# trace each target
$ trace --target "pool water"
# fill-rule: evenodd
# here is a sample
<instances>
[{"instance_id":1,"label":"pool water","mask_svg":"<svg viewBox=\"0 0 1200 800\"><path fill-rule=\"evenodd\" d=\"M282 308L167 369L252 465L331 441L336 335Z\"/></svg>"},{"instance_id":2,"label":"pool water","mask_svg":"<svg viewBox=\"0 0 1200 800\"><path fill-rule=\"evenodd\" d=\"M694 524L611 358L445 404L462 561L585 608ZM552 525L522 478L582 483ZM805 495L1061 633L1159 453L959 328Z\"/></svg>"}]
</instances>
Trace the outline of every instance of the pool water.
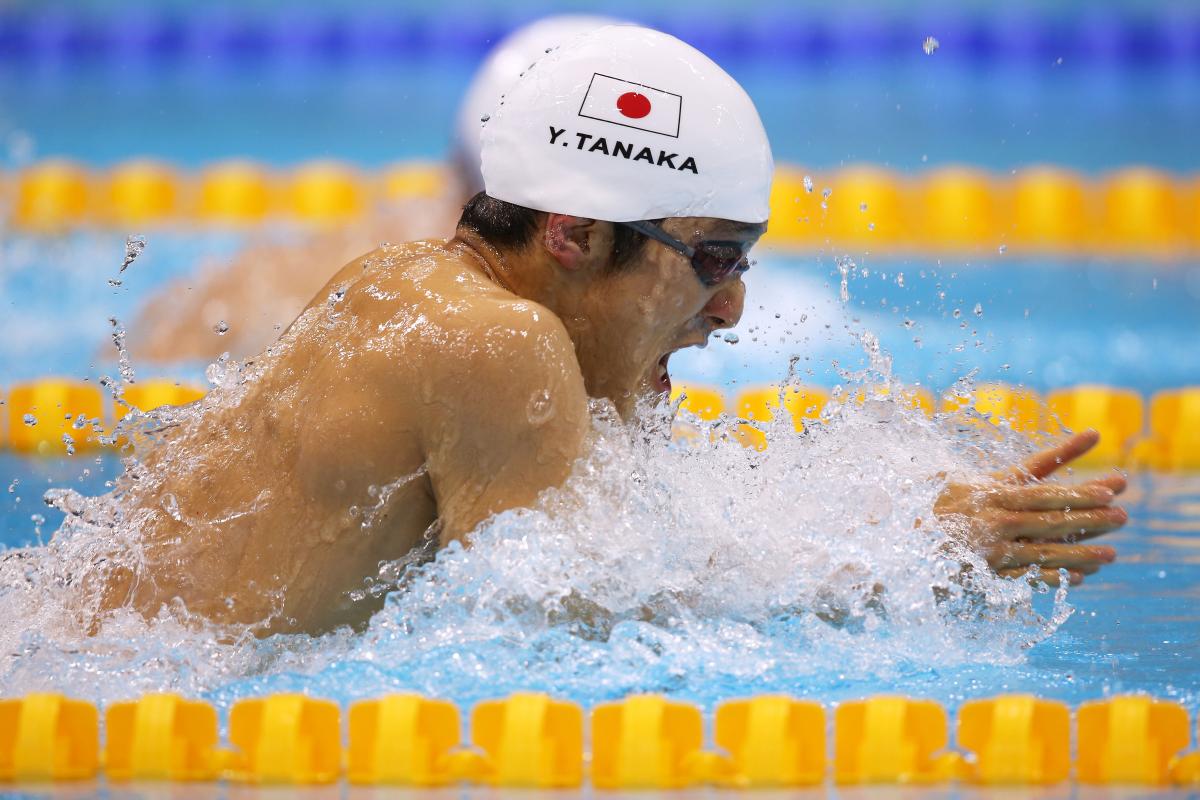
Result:
<instances>
[{"instance_id":1,"label":"pool water","mask_svg":"<svg viewBox=\"0 0 1200 800\"><path fill-rule=\"evenodd\" d=\"M763 456L714 445L693 453L639 449L599 423L606 446L570 489L587 513L565 518L553 508L504 516L482 530L476 551L447 553L396 593L365 632L265 639L169 620L119 619L95 637L80 637L29 612L31 599L52 605L71 578L38 561L0 587L0 696L51 688L102 701L170 688L227 706L239 697L294 690L345 701L408 688L467 703L519 689L538 689L591 704L635 691L661 691L705 705L758 692L782 692L829 702L886 691L933 697L953 708L964 699L1024 690L1074 703L1117 692L1146 691L1200 708L1200 477L1137 474L1127 495L1131 525L1110 537L1119 561L1064 595L986 578L948 603L936 601L929 587L948 583L935 538L914 535L911 523L931 499L929 476L948 464L969 471L989 466L965 438L884 402L832 419L826 435L780 437ZM995 251L968 258L854 256L852 268L833 257L764 252L748 277L747 313L736 334L672 359L673 379L737 389L781 381L794 357L798 380L829 388L887 377L941 391L961 379L1022 384L1040 391L1089 381L1152 391L1196 382L1200 372L1200 265L1009 257ZM869 160L905 171L959 161L1004 171L1039 160L1093 172L1137 162L1179 171L1194 169L1194 132L1200 128L1196 73L1067 63L965 66L943 53L926 58L914 42L912 57L897 64L734 58L728 66L758 101L778 159L816 169ZM368 165L442 156L454 106L475 63L445 56L338 66L179 64L155 71L124 61L83 69L34 62L0 70L0 136L6 168L58 154L99 166L146 154L186 166L246 155L280 167L319 156ZM0 242L0 386L53 374L94 381L117 370L109 318L130 322L152 290L244 245L246 235L173 229L147 232L147 250L113 288L128 231L81 231L50 239L6 233ZM0 547L44 545L64 516L41 501L50 486L99 495L123 470L116 456L84 453L55 460L0 453ZM205 364L151 365L133 361L136 375L203 382ZM1031 445L1007 433L988 458L1016 458ZM886 590L881 601L862 589L877 580Z\"/></svg>"},{"instance_id":2,"label":"pool water","mask_svg":"<svg viewBox=\"0 0 1200 800\"><path fill-rule=\"evenodd\" d=\"M772 609L773 582L799 581L793 597L815 598L813 583L831 558L869 561L892 577L927 563L919 551L896 557L912 508L900 486L936 472L938 453L953 461L953 436L912 430L902 409L879 411L889 426L843 423L838 444L785 443L756 468L726 451L699 453L713 463L641 453L627 467L660 487L622 527L603 512L615 539L642 536L664 561L624 590L641 603L686 586L704 602L714 602L729 575L712 575L691 563L697 554L751 550L752 564L776 551L788 569L778 574L748 572L726 592L746 592L745 605L713 606L707 618L683 602L648 620L618 616L599 634L511 608L546 603L527 585L547 586L547 564L582 564L576 551L530 554L531 542L597 535L585 524L573 531L511 519L495 525L477 560L458 553L414 595L400 590L366 633L223 640L228 634L127 621L96 641L46 636L34 627L9 640L19 654L0 670L0 693L56 688L100 700L166 688L209 698L224 708L239 697L293 689L345 701L410 688L465 703L519 689L541 689L589 703L640 691L662 691L706 705L751 692L782 692L829 701L891 691L937 698L951 707L965 699L1021 690L1074 702L1118 692L1147 691L1197 706L1200 669L1189 656L1200 643L1200 477L1134 474L1127 500L1133 522L1109 540L1120 560L1061 598L1023 588L998 604L1021 622L947 619L927 595L932 573L901 587L919 613L829 623L798 607ZM1163 272L1158 280L1118 264L995 262L950 269L919 260L864 262L845 274L847 299L841 300L843 271L819 259L767 254L749 275L748 311L735 344L718 337L706 349L673 361L675 380L726 385L729 391L783 379L789 358L798 357L798 378L828 387L879 380L879 368L903 382L943 389L963 375L1045 388L1099 377L1147 391L1180 383L1197 369L1187 332L1197 280L1186 268ZM120 247L120 237L84 235L50 244L10 239L8 245L53 268L20 270L30 315L54 315L66 299L73 328L24 330L9 320L7 338L25 341L23 353L6 361L10 380L31 367L82 377L115 372L107 318L128 313L156 285L187 268L196 253L236 247L228 237L155 235L121 288L94 286L108 275L81 268L89 259ZM50 486L100 494L123 468L113 454L47 458L0 455L0 544L16 548L46 542L63 517L40 500ZM872 505L896 506L894 527L877 533L867 523L845 523L857 538L845 547L828 528ZM909 457L909 450L927 454L928 464L873 473L845 463ZM483 629L471 593L485 590L505 597L488 624ZM764 468L794 482L783 501L759 485ZM1058 299L1087 285L1086 302L1063 308ZM1030 446L1011 433L1001 451L1015 457ZM788 550L793 534L824 555L814 562L803 548ZM674 553L668 544L685 529L698 538ZM201 364L176 367L178 377L201 380ZM796 513L812 515L809 526L790 532ZM870 356L870 333L879 336L884 358ZM613 486L580 489L589 497L620 490ZM134 360L135 375L158 374ZM39 288L63 287L52 301ZM55 278L75 269L74 281Z\"/></svg>"}]
</instances>

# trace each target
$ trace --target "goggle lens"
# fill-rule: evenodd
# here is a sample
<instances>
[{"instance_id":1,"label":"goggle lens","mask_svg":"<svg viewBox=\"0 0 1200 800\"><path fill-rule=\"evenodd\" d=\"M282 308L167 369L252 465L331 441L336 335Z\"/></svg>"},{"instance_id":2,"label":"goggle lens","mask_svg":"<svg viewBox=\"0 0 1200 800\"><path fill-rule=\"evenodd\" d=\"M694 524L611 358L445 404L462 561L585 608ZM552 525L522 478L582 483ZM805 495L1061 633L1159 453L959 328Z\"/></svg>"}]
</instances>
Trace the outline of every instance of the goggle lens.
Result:
<instances>
[{"instance_id":1,"label":"goggle lens","mask_svg":"<svg viewBox=\"0 0 1200 800\"><path fill-rule=\"evenodd\" d=\"M743 273L750 268L745 253L739 245L720 243L703 243L695 247L691 260L692 266L700 280L708 287L716 286L736 274Z\"/></svg>"}]
</instances>

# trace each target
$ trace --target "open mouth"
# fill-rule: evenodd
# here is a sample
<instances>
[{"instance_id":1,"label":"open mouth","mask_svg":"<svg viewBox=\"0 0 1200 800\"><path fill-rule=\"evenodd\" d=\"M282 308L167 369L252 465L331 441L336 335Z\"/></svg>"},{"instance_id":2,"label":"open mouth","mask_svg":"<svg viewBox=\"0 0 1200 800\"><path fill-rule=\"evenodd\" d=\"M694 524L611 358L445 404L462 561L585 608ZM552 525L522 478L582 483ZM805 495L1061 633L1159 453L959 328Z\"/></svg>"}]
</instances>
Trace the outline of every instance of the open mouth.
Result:
<instances>
[{"instance_id":1,"label":"open mouth","mask_svg":"<svg viewBox=\"0 0 1200 800\"><path fill-rule=\"evenodd\" d=\"M669 393L671 390L671 382L668 370L668 363L671 353L669 352L663 355L657 363L654 384L657 391L663 393Z\"/></svg>"}]
</instances>

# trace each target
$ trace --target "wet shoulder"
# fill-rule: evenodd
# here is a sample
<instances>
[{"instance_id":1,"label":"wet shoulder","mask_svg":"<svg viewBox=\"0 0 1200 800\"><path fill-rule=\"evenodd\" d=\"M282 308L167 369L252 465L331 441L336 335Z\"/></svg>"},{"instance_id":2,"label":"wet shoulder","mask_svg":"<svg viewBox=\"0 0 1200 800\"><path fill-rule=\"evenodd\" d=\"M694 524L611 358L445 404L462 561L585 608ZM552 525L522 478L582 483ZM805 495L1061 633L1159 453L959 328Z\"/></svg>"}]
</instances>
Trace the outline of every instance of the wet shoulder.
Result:
<instances>
[{"instance_id":1,"label":"wet shoulder","mask_svg":"<svg viewBox=\"0 0 1200 800\"><path fill-rule=\"evenodd\" d=\"M574 351L562 321L545 306L514 294L485 277L471 258L442 240L379 248L348 267L347 279L353 279L351 306L380 337L407 348L421 343L440 352L476 355L514 356L532 348L564 355ZM330 283L338 291L337 280Z\"/></svg>"}]
</instances>

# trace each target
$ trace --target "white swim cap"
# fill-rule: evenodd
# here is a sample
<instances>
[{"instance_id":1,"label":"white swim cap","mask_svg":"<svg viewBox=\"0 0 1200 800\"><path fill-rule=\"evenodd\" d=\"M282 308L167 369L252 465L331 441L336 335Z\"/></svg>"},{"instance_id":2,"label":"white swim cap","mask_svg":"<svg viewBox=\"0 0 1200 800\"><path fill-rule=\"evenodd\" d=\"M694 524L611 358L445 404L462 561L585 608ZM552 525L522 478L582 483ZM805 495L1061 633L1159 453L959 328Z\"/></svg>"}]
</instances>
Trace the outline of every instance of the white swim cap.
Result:
<instances>
[{"instance_id":1,"label":"white swim cap","mask_svg":"<svg viewBox=\"0 0 1200 800\"><path fill-rule=\"evenodd\" d=\"M670 35L642 27L617 25L586 32L537 61L513 86L482 129L482 168L487 193L492 197L538 210L616 222L684 216L714 217L752 223L767 221L773 162L767 137L756 109L742 87L705 55Z\"/></svg>"},{"instance_id":2,"label":"white swim cap","mask_svg":"<svg viewBox=\"0 0 1200 800\"><path fill-rule=\"evenodd\" d=\"M502 95L514 85L522 73L550 49L567 42L581 34L620 21L608 17L588 15L557 15L538 20L511 33L497 44L476 72L459 107L455 128L454 155L466 189L472 195L484 189L480 165L480 137L484 118L496 110Z\"/></svg>"}]
</instances>

